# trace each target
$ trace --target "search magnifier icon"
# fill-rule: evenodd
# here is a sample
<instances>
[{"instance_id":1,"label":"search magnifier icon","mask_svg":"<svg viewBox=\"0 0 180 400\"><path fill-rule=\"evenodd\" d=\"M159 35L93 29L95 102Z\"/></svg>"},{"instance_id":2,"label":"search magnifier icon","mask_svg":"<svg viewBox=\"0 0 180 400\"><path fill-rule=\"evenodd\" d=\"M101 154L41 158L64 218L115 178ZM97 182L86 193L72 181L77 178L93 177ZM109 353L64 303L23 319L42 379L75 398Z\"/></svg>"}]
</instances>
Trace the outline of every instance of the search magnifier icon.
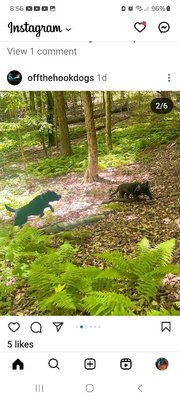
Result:
<instances>
[{"instance_id":1,"label":"search magnifier icon","mask_svg":"<svg viewBox=\"0 0 180 400\"><path fill-rule=\"evenodd\" d=\"M59 366L58 365L58 360L55 358L51 358L48 362L49 367L52 368L56 368L60 370Z\"/></svg>"}]
</instances>

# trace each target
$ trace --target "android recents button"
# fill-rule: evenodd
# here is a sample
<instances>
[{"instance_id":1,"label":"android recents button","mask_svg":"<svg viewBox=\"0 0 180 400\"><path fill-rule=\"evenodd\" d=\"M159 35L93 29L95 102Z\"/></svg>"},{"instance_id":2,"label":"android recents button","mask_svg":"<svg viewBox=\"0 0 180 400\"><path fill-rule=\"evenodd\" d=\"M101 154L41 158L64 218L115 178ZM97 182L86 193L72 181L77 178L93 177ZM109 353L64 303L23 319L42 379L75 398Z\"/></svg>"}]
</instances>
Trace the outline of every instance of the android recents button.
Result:
<instances>
[{"instance_id":1,"label":"android recents button","mask_svg":"<svg viewBox=\"0 0 180 400\"><path fill-rule=\"evenodd\" d=\"M86 392L93 392L94 390L94 385L92 384L87 384L85 387Z\"/></svg>"}]
</instances>

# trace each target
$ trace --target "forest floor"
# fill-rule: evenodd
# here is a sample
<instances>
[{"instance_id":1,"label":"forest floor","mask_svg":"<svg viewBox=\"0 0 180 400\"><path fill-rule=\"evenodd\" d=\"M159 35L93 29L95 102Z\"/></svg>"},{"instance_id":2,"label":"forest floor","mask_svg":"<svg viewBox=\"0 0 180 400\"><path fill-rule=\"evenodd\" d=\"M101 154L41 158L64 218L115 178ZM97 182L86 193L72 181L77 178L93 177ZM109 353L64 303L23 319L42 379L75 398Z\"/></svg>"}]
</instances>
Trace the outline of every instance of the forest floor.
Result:
<instances>
[{"instance_id":1,"label":"forest floor","mask_svg":"<svg viewBox=\"0 0 180 400\"><path fill-rule=\"evenodd\" d=\"M90 184L84 184L83 175L75 173L52 179L46 180L47 187L56 191L62 194L62 198L55 206L55 212L53 218L53 222L70 222L86 216L101 213L105 210L110 210L103 220L91 225L87 225L74 230L71 236L73 246L77 246L76 261L76 265L98 265L103 268L101 262L97 259L96 254L108 251L117 250L121 251L127 255L133 252L138 242L144 237L148 238L152 246L171 238L176 238L176 247L173 262L178 263L180 259L180 249L178 245L180 227L179 204L179 199L178 195L179 189L179 141L175 140L167 145L162 145L157 148L152 149L149 153L150 157L146 157L144 161L114 169L109 169L99 175L107 180ZM153 201L148 201L125 203L114 203L101 206L102 201L108 200L110 192L115 189L120 182L127 181L136 181L150 180L150 186L153 196ZM169 288L166 293L166 304L169 309L173 301L180 301L180 275L176 276L172 274L168 274L164 279ZM31 306L29 306L29 301L26 297L26 288L22 288L14 300L13 312L22 314L22 312L31 314ZM44 224L43 219L34 218L30 222L31 226L42 227ZM60 244L64 242L63 234L58 234L58 243ZM83 240L78 240L82 233L82 234ZM45 187L45 181L42 186Z\"/></svg>"},{"instance_id":2,"label":"forest floor","mask_svg":"<svg viewBox=\"0 0 180 400\"><path fill-rule=\"evenodd\" d=\"M158 146L158 148L152 148L146 153L143 161L129 164L116 168L108 168L99 174L103 181L91 183L84 183L84 174L80 173L71 173L64 175L51 178L41 178L38 184L38 188L42 193L47 190L53 190L62 195L61 201L52 204L56 212L52 214L49 210L44 218L34 217L29 217L29 223L33 226L40 228L50 223L62 222L66 223L70 223L81 218L93 215L101 214L106 211L110 210L105 219L90 226L86 226L86 230L89 231L89 238L83 242L79 249L77 256L81 264L88 265L95 262L93 254L97 252L102 252L108 250L118 249L126 253L131 253L135 245L142 237L147 236L150 241L153 245L172 237L178 238L180 226L179 206L179 140L175 140L167 144ZM140 202L102 204L102 202L109 200L111 192L115 190L121 182L146 181L147 179L150 183L150 187L153 197L153 201L148 200ZM27 191L27 197L32 193L33 198L34 187L30 185ZM11 218L13 221L13 215L9 216L5 211L2 216L2 220ZM178 249L176 249L175 256L175 261L178 261ZM12 206L11 202L7 203Z\"/></svg>"},{"instance_id":3,"label":"forest floor","mask_svg":"<svg viewBox=\"0 0 180 400\"><path fill-rule=\"evenodd\" d=\"M178 263L180 259L179 236L180 229L179 176L179 148L180 140L176 139L168 143L151 148L143 154L141 161L134 162L115 168L107 168L98 175L104 180L90 184L84 182L84 174L75 172L55 177L37 177L38 191L42 193L49 189L61 194L61 200L53 205L55 213L48 211L43 218L35 217L29 218L29 224L35 227L41 228L47 225L60 222L67 223L89 216L101 214L109 211L103 220L91 225L86 225L74 230L70 240L73 246L77 246L76 265L97 265L101 266L101 262L97 260L96 253L118 250L126 254L131 254L140 240L144 237L148 238L152 246L171 238L176 238L176 247L173 262ZM121 203L116 202L108 204L101 203L108 201L111 193L121 182L145 181L149 181L153 199L139 202ZM180 300L180 277L169 274L165 279L173 288L169 295L175 300ZM34 197L34 178L26 183L23 176L18 180L25 195L23 201L30 196ZM5 210L1 214L1 220L13 221L13 215L9 216ZM18 308L22 310L22 298L20 306L14 298L14 313L18 314ZM5 181L0 195L10 191L10 187L6 188ZM64 241L63 235L59 234L59 245ZM21 203L21 196L17 197L17 202ZM14 207L9 196L9 205ZM25 300L24 309L29 307ZM82 234L83 240L77 238ZM7 175L2 179L8 179Z\"/></svg>"}]
</instances>

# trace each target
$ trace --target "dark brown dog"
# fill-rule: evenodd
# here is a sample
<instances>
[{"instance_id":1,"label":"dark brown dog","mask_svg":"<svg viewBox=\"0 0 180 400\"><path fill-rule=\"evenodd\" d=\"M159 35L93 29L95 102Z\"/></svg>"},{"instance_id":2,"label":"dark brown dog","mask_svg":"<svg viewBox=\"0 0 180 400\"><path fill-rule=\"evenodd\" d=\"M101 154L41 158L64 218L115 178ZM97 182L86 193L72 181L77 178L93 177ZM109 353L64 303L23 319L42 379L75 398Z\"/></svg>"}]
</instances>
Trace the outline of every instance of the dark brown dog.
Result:
<instances>
[{"instance_id":1,"label":"dark brown dog","mask_svg":"<svg viewBox=\"0 0 180 400\"><path fill-rule=\"evenodd\" d=\"M44 209L46 208L50 208L52 212L53 211L54 211L53 207L48 203L60 200L61 196L56 193L56 192L52 191L48 191L36 197L26 205L20 208L16 209L14 209L6 205L5 206L8 211L16 213L15 214L15 220L14 224L17 226L21 226L27 222L28 216L35 215L39 215L41 218L44 214Z\"/></svg>"}]
</instances>

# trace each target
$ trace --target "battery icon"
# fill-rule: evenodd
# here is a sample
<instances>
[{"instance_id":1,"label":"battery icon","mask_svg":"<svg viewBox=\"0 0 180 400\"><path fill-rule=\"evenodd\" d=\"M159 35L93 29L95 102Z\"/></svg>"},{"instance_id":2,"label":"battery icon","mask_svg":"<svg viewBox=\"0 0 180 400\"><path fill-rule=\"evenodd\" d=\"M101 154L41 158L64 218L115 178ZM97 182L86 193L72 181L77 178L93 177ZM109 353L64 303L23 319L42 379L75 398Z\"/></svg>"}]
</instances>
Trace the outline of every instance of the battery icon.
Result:
<instances>
[{"instance_id":1,"label":"battery icon","mask_svg":"<svg viewBox=\"0 0 180 400\"><path fill-rule=\"evenodd\" d=\"M170 6L167 6L166 10L169 11L170 11Z\"/></svg>"}]
</instances>

